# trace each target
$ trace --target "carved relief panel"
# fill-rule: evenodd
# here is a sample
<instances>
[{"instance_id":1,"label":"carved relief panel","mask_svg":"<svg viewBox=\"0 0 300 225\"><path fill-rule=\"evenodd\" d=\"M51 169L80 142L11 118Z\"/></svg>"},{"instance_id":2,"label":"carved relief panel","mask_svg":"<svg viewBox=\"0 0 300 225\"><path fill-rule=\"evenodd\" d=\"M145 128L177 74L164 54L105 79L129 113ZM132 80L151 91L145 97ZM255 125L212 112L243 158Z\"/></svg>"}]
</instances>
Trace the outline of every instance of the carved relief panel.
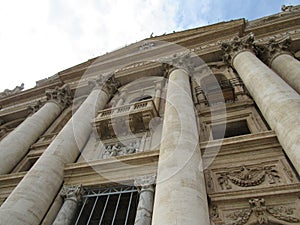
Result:
<instances>
[{"instance_id":1,"label":"carved relief panel","mask_svg":"<svg viewBox=\"0 0 300 225\"><path fill-rule=\"evenodd\" d=\"M104 143L102 151L102 159L106 159L114 157L127 155L144 151L145 148L146 134L141 137L139 137L128 139L120 140L109 143Z\"/></svg>"},{"instance_id":2,"label":"carved relief panel","mask_svg":"<svg viewBox=\"0 0 300 225\"><path fill-rule=\"evenodd\" d=\"M223 204L219 204L219 206L215 204L210 206L210 212L211 224L220 225L248 225L252 224L254 225L259 224L270 225L274 225L278 224L283 225L295 224L300 224L299 207L299 202L293 202L289 197L285 200L281 198L273 198L273 200L268 197L258 197L260 198L253 197L255 198L246 199L236 202L234 207Z\"/></svg>"},{"instance_id":3,"label":"carved relief panel","mask_svg":"<svg viewBox=\"0 0 300 225\"><path fill-rule=\"evenodd\" d=\"M296 176L284 158L279 160L277 160L256 164L248 164L231 167L219 168L208 169L205 173L207 184L207 189L209 193L212 193L228 191L233 191L257 188L263 188L294 183L297 182Z\"/></svg>"}]
</instances>

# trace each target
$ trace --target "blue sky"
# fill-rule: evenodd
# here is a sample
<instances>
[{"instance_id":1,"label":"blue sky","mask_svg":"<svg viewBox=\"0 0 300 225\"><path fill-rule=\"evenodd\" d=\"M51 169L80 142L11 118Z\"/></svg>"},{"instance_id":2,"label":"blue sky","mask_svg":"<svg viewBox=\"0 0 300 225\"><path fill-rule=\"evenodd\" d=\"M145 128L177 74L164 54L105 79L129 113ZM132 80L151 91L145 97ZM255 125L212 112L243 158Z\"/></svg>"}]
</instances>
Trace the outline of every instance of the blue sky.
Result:
<instances>
[{"instance_id":1,"label":"blue sky","mask_svg":"<svg viewBox=\"0 0 300 225\"><path fill-rule=\"evenodd\" d=\"M97 56L148 37L153 32L156 36L165 33L169 33L234 19L245 18L249 20L280 12L282 5L295 5L300 4L300 0L180 0L68 0L9 0L11 1L0 1L0 57L1 73L0 92L6 88L11 89L24 82L26 89L34 87L36 81L53 75L58 72Z\"/></svg>"}]
</instances>

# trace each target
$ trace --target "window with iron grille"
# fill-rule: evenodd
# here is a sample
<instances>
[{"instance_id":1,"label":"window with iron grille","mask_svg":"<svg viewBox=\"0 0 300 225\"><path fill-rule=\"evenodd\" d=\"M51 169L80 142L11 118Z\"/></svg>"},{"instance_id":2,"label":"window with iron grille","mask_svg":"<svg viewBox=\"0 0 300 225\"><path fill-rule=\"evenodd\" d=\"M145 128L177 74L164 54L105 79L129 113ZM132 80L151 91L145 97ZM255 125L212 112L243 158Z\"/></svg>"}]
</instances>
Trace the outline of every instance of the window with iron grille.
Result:
<instances>
[{"instance_id":1,"label":"window with iron grille","mask_svg":"<svg viewBox=\"0 0 300 225\"><path fill-rule=\"evenodd\" d=\"M129 187L117 187L93 190L86 190L83 196L82 205L78 209L73 224L78 225L134 225L135 218L138 202L138 193L136 187Z\"/></svg>"}]
</instances>

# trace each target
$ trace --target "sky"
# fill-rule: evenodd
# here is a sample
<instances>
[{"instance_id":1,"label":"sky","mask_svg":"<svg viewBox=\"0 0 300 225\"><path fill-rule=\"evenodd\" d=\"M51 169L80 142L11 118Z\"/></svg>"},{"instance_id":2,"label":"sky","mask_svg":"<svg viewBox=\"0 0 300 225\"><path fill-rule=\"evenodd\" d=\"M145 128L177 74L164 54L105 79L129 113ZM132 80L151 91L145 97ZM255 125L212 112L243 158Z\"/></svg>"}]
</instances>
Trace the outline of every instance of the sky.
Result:
<instances>
[{"instance_id":1,"label":"sky","mask_svg":"<svg viewBox=\"0 0 300 225\"><path fill-rule=\"evenodd\" d=\"M152 32L154 36L216 23L241 18L251 20L280 12L282 5L300 5L300 0L164 0L30 0L0 0L0 75L1 79L0 86L0 92L6 89L11 89L24 83L26 89L34 87L36 81L53 75L63 70L88 60L149 37Z\"/></svg>"}]
</instances>

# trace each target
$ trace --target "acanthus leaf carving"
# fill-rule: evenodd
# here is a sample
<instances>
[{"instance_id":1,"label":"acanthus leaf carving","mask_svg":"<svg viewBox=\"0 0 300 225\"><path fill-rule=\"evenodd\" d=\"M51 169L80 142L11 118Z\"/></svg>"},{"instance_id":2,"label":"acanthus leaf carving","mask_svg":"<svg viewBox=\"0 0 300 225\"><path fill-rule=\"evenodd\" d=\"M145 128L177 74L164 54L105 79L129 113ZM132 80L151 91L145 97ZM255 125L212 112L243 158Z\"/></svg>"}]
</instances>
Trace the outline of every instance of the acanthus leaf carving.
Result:
<instances>
[{"instance_id":1,"label":"acanthus leaf carving","mask_svg":"<svg viewBox=\"0 0 300 225\"><path fill-rule=\"evenodd\" d=\"M268 43L264 44L255 44L255 48L259 58L260 58L269 65L271 65L274 59L278 56L282 54L287 54L292 55L288 48L290 47L292 40L291 42L291 37L288 35L285 36L276 40L274 37L269 40Z\"/></svg>"},{"instance_id":2,"label":"acanthus leaf carving","mask_svg":"<svg viewBox=\"0 0 300 225\"><path fill-rule=\"evenodd\" d=\"M166 75L169 75L172 70L177 68L178 69L182 69L192 75L194 71L194 65L192 59L192 55L191 51L183 51L185 52L176 53L169 57L164 57L157 60L163 64L163 68L165 72Z\"/></svg>"},{"instance_id":3,"label":"acanthus leaf carving","mask_svg":"<svg viewBox=\"0 0 300 225\"><path fill-rule=\"evenodd\" d=\"M66 84L61 87L56 86L54 89L47 89L45 93L48 101L51 101L56 103L63 108L64 108L70 105L71 103L72 96L71 91L69 85Z\"/></svg>"},{"instance_id":4,"label":"acanthus leaf carving","mask_svg":"<svg viewBox=\"0 0 300 225\"><path fill-rule=\"evenodd\" d=\"M31 115L32 114L33 114L39 110L43 105L42 101L38 100L36 103L27 107Z\"/></svg>"},{"instance_id":5,"label":"acanthus leaf carving","mask_svg":"<svg viewBox=\"0 0 300 225\"><path fill-rule=\"evenodd\" d=\"M92 79L88 81L89 86L94 89L100 89L103 91L110 97L115 93L120 85L120 84L115 78L115 73L110 73L106 74L98 75L96 79Z\"/></svg>"},{"instance_id":6,"label":"acanthus leaf carving","mask_svg":"<svg viewBox=\"0 0 300 225\"><path fill-rule=\"evenodd\" d=\"M82 185L73 185L69 186L63 186L63 187L60 193L61 196L66 199L70 199L78 202L79 201L80 201L84 191Z\"/></svg>"},{"instance_id":7,"label":"acanthus leaf carving","mask_svg":"<svg viewBox=\"0 0 300 225\"><path fill-rule=\"evenodd\" d=\"M222 49L224 54L223 57L224 62L228 64L232 65L234 57L241 52L246 51L254 51L254 47L253 43L254 41L254 37L253 33L251 33L243 37L235 37L229 41L222 42L221 45L221 49Z\"/></svg>"}]
</instances>

